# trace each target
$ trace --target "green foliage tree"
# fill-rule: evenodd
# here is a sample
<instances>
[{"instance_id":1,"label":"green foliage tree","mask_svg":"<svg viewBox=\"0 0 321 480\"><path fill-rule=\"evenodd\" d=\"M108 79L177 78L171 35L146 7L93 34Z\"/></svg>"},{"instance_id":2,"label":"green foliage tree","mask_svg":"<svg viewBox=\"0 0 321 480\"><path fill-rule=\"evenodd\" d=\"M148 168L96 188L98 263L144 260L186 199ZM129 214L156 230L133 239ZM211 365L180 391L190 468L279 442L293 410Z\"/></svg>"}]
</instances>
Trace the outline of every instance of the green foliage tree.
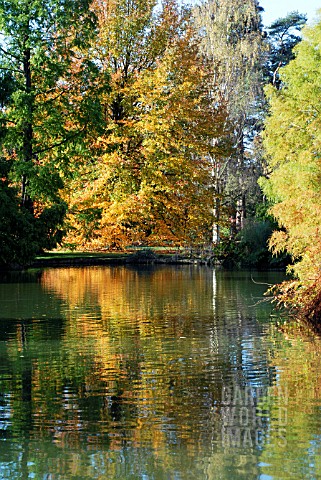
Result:
<instances>
[{"instance_id":1,"label":"green foliage tree","mask_svg":"<svg viewBox=\"0 0 321 480\"><path fill-rule=\"evenodd\" d=\"M7 165L7 162L1 161L0 168L0 176L2 177L0 181L0 267L10 264L19 264L27 262L36 253L37 247L35 240L33 220L32 215L28 212L23 213L19 207L16 193L14 189L9 187L5 177Z\"/></svg>"},{"instance_id":2,"label":"green foliage tree","mask_svg":"<svg viewBox=\"0 0 321 480\"><path fill-rule=\"evenodd\" d=\"M38 229L47 231L41 242L41 235L38 240L38 248L53 246L61 237L60 229L66 208L59 192L63 188L64 180L73 170L70 161L84 151L84 135L88 128L96 106L93 86L97 68L84 53L84 48L94 29L94 16L88 0L71 1L15 0L10 1L0 0L0 29L2 40L0 48L1 96L1 140L2 155L11 167L7 169L8 188L14 186L20 189L19 207L23 216L31 218Z\"/></svg>"},{"instance_id":3,"label":"green foliage tree","mask_svg":"<svg viewBox=\"0 0 321 480\"><path fill-rule=\"evenodd\" d=\"M293 270L304 288L299 290L302 294L296 302L307 301L309 292L310 300L317 299L320 294L319 280L321 260L320 223L321 213L320 190L321 166L320 160L321 138L321 120L319 108L319 100L321 88L321 55L320 51L321 39L321 20L313 27L305 27L303 31L303 40L295 49L295 58L284 68L280 70L280 79L285 86L280 90L271 86L266 90L270 103L270 114L266 121L265 142L270 171L269 178L262 178L260 182L265 194L274 204L271 210L282 230L274 233L270 241L270 245L274 252L286 251L290 253L295 263ZM319 306L312 314L318 316L320 312Z\"/></svg>"}]
</instances>

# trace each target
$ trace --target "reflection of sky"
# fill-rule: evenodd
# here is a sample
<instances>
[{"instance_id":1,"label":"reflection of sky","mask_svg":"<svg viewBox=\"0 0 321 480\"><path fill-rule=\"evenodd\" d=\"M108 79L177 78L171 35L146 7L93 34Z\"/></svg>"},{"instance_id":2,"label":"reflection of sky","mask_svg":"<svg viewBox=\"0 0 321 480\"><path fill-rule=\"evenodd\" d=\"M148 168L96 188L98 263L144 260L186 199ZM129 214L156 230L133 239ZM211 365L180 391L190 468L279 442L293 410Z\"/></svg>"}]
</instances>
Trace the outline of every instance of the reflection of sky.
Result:
<instances>
[{"instance_id":1,"label":"reflection of sky","mask_svg":"<svg viewBox=\"0 0 321 480\"><path fill-rule=\"evenodd\" d=\"M9 425L8 420L9 418L10 420L11 413L11 409L9 401L10 397L10 395L0 395L0 431L3 431L7 429Z\"/></svg>"},{"instance_id":2,"label":"reflection of sky","mask_svg":"<svg viewBox=\"0 0 321 480\"><path fill-rule=\"evenodd\" d=\"M254 355L257 351L257 345L254 344L252 335L248 338L240 339L241 341L239 346L235 345L230 345L229 359L234 367L234 372L239 380L240 384L241 385L255 389L260 389L265 388L271 385L275 382L275 375L274 368L270 367L268 362L267 353L262 347L261 356ZM256 330L255 335L261 335ZM241 355L241 365L240 363L240 353Z\"/></svg>"},{"instance_id":3,"label":"reflection of sky","mask_svg":"<svg viewBox=\"0 0 321 480\"><path fill-rule=\"evenodd\" d=\"M261 476L260 474L259 480L273 480L273 477L269 475L262 474ZM265 464L262 462L258 465L261 467L269 466L269 464Z\"/></svg>"},{"instance_id":4,"label":"reflection of sky","mask_svg":"<svg viewBox=\"0 0 321 480\"><path fill-rule=\"evenodd\" d=\"M242 364L243 376L245 377L246 383L249 386L257 388L265 386L270 383L271 380L268 375L269 371L269 366L268 361L266 355L262 355L262 357L254 358L253 353L257 351L252 337L243 340L242 345Z\"/></svg>"}]
</instances>

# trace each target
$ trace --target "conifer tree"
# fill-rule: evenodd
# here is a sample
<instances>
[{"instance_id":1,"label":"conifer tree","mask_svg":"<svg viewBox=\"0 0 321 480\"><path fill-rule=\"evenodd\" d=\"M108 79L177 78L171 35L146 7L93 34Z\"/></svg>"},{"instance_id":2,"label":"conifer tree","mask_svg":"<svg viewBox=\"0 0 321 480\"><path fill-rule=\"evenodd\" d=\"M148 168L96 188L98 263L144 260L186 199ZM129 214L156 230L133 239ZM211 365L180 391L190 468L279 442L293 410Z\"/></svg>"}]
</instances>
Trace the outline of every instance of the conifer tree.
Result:
<instances>
[{"instance_id":1,"label":"conifer tree","mask_svg":"<svg viewBox=\"0 0 321 480\"><path fill-rule=\"evenodd\" d=\"M273 22L268 28L268 39L270 46L267 65L268 69L268 76L271 83L280 89L279 70L290 62L294 57L293 48L301 41L301 37L300 33L307 20L307 16L296 11L295 11L290 13L285 17L279 18Z\"/></svg>"},{"instance_id":2,"label":"conifer tree","mask_svg":"<svg viewBox=\"0 0 321 480\"><path fill-rule=\"evenodd\" d=\"M270 241L271 248L276 252L285 251L290 253L295 263L293 270L301 282L295 286L304 285L299 291L298 305L301 301L305 305L311 303L309 307L316 319L321 313L320 273L321 251L320 232L321 226L320 222L321 214L320 188L321 168L320 158L321 146L321 120L319 108L321 85L321 56L320 52L321 38L321 20L314 26L303 28L303 40L295 49L295 59L280 71L280 79L283 85L281 90L271 86L266 90L270 101L270 114L266 121L265 130L265 145L269 161L270 174L268 179L261 179L261 184L265 193L274 204L271 210L282 230L275 232Z\"/></svg>"}]
</instances>

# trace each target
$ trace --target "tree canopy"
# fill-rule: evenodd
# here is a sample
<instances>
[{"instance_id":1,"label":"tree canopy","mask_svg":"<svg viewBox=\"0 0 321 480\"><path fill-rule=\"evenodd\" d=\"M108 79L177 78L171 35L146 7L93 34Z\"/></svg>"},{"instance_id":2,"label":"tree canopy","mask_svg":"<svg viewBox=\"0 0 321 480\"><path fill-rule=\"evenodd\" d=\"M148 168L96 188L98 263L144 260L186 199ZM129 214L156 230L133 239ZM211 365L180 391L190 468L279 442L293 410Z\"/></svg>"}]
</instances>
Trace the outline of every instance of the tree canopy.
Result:
<instances>
[{"instance_id":1,"label":"tree canopy","mask_svg":"<svg viewBox=\"0 0 321 480\"><path fill-rule=\"evenodd\" d=\"M262 233L259 244L263 246L270 224L259 225L257 214L262 197L256 180L263 170L264 158L259 135L264 114L263 82L267 64L271 75L291 59L292 46L299 41L297 32L305 21L305 17L297 13L276 21L270 28L269 40L264 37L259 1L204 0L195 8L183 6L176 0L86 0L22 0L0 1L0 127L1 264L26 263L38 252L61 245L78 249L124 248L129 245L175 245L220 247L221 236L228 242L244 244L240 239L252 237L252 226ZM236 233L243 229L245 235L236 238ZM267 136L274 141L267 123ZM267 41L274 46L268 53ZM284 88L285 97L290 89ZM283 100L273 93L277 101Z\"/></svg>"},{"instance_id":2,"label":"tree canopy","mask_svg":"<svg viewBox=\"0 0 321 480\"><path fill-rule=\"evenodd\" d=\"M92 89L92 74L95 70L95 66L84 53L88 40L93 33L94 18L88 1L82 0L76 1L18 1L0 1L0 29L3 39L0 49L0 65L2 93L1 98L1 156L6 165L5 188L4 195L8 194L8 187L20 192L19 213L33 223L35 229L42 232L37 239L37 250L44 248L51 248L63 237L62 222L67 207L59 192L64 187L64 180L69 176L71 161L82 152L82 136L91 120L95 96ZM33 244L33 239L26 237L15 241Z\"/></svg>"},{"instance_id":3,"label":"tree canopy","mask_svg":"<svg viewBox=\"0 0 321 480\"><path fill-rule=\"evenodd\" d=\"M271 210L283 230L274 233L270 241L271 246L275 252L286 250L291 254L295 263L293 269L304 287L317 286L320 273L321 252L320 231L321 210L320 191L321 165L320 161L321 141L321 119L318 105L321 88L321 23L320 18L318 23L311 27L305 27L303 31L303 40L295 49L295 58L284 68L280 70L280 77L284 86L281 90L271 87L266 90L270 100L270 114L266 122L265 145L268 156L270 172L267 179L262 179L261 184L265 193L274 204Z\"/></svg>"},{"instance_id":4,"label":"tree canopy","mask_svg":"<svg viewBox=\"0 0 321 480\"><path fill-rule=\"evenodd\" d=\"M76 180L73 186L71 229L67 241L72 244L89 245L96 248L109 246L120 247L135 242L158 244L168 241L176 244L209 242L212 222L212 194L210 190L210 167L207 156L212 152L220 153L222 147L213 144L213 138L219 139L225 136L226 115L224 105L217 94L215 105L211 100L217 89L215 85L210 87L208 63L199 55L196 39L196 33L192 25L189 12L178 7L175 1L170 0L163 2L162 8L155 11L156 1L147 2L122 0L117 2L109 1L95 3L95 11L99 20L99 29L96 46L102 68L110 77L110 88L102 93L100 100L104 113L104 129L93 146L96 158L92 164L86 166L84 175L90 178L90 182L83 183L81 178Z\"/></svg>"},{"instance_id":5,"label":"tree canopy","mask_svg":"<svg viewBox=\"0 0 321 480\"><path fill-rule=\"evenodd\" d=\"M281 81L280 83L279 72L280 68L286 66L294 57L294 47L300 42L302 38L300 33L307 20L307 16L296 11L293 11L285 17L277 18L268 28L268 38L270 46L270 53L267 64L268 70L268 75L272 84L280 89Z\"/></svg>"},{"instance_id":6,"label":"tree canopy","mask_svg":"<svg viewBox=\"0 0 321 480\"><path fill-rule=\"evenodd\" d=\"M233 235L244 226L244 221L246 214L246 203L249 204L250 194L256 187L258 165L251 145L254 137L258 134L263 98L263 68L265 49L262 27L261 14L262 9L256 0L239 1L225 0L214 1L210 0L199 3L194 10L195 21L200 31L200 39L202 52L212 64L212 82L217 85L227 105L228 119L231 125L231 141L233 148L223 157L212 158L213 166L214 187L220 201L216 201L216 224L219 225L225 215L230 218L229 230ZM218 243L220 239L219 228L214 228L213 240Z\"/></svg>"}]
</instances>

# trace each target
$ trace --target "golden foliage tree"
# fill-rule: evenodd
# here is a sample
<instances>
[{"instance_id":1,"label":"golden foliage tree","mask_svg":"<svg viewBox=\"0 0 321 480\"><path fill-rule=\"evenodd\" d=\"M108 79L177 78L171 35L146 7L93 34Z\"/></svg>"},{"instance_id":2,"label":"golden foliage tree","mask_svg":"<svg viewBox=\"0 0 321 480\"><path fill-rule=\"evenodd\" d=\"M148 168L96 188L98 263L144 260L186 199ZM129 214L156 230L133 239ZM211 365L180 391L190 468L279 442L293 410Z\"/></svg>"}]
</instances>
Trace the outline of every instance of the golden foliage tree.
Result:
<instances>
[{"instance_id":1,"label":"golden foliage tree","mask_svg":"<svg viewBox=\"0 0 321 480\"><path fill-rule=\"evenodd\" d=\"M290 253L294 261L293 271L299 279L299 283L292 283L286 286L285 292L294 296L296 304L307 309L306 313L318 321L321 310L320 271L321 259L320 224L321 212L320 189L321 167L320 159L321 137L321 121L319 107L319 96L321 85L321 56L320 52L321 38L321 20L315 26L304 29L304 39L296 48L296 58L280 71L280 77L285 87L280 90L270 87L267 92L270 97L270 115L266 121L265 144L269 159L270 174L268 179L262 179L261 184L265 193L274 203L272 210L282 230L275 232L270 241L270 245L274 252L286 251Z\"/></svg>"},{"instance_id":2,"label":"golden foliage tree","mask_svg":"<svg viewBox=\"0 0 321 480\"><path fill-rule=\"evenodd\" d=\"M196 37L188 11L179 9L175 1L166 0L159 9L155 1L97 0L94 7L99 20L99 32L95 50L102 74L110 76L110 88L105 90L101 96L104 115L104 129L92 145L95 160L87 164L75 183L70 184L70 221L75 231L67 237L67 242L90 247L122 246L136 241L151 244L158 244L168 241L175 243L198 243L209 240L212 221L213 196L210 188L211 174L208 155L215 152L219 155L220 148L216 142L214 147L211 139L224 137L225 109L217 94L215 105L209 97L215 94L215 87L210 86L208 66L199 53Z\"/></svg>"}]
</instances>

